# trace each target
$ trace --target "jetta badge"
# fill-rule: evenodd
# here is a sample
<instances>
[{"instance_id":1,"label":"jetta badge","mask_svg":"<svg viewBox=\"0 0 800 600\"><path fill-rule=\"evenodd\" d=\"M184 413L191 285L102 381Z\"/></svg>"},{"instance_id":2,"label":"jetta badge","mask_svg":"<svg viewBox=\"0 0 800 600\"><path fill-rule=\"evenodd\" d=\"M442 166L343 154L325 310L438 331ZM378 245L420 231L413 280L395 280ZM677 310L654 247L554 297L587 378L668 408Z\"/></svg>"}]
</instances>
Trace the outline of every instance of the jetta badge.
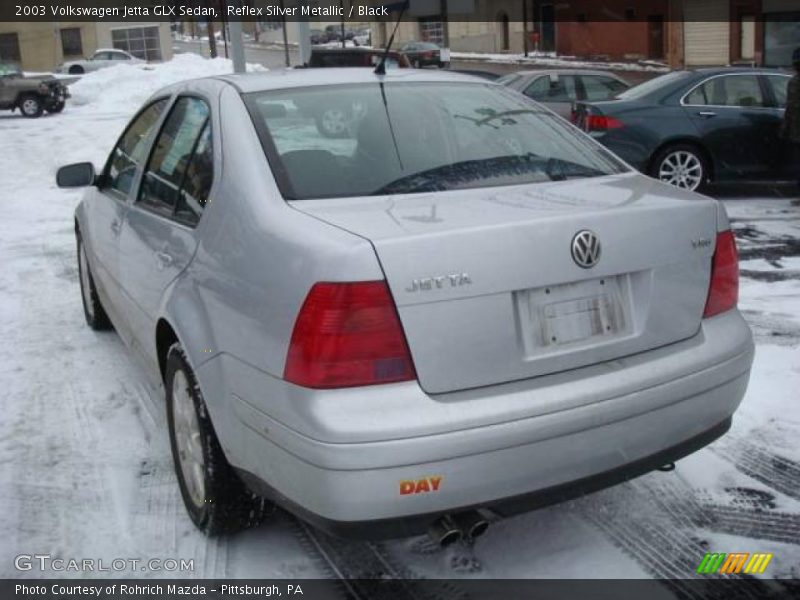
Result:
<instances>
[{"instance_id":1,"label":"jetta badge","mask_svg":"<svg viewBox=\"0 0 800 600\"><path fill-rule=\"evenodd\" d=\"M581 230L573 238L571 246L572 257L576 264L582 268L588 269L596 265L599 261L601 253L601 245L599 240L594 232L587 230Z\"/></svg>"}]
</instances>

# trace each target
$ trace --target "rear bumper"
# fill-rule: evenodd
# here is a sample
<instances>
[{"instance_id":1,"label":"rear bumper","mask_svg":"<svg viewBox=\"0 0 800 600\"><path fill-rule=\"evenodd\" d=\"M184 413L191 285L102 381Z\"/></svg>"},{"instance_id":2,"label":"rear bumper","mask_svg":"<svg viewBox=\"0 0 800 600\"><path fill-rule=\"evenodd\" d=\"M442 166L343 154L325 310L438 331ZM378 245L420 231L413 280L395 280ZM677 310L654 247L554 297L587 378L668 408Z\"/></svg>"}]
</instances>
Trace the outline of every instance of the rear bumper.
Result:
<instances>
[{"instance_id":1,"label":"rear bumper","mask_svg":"<svg viewBox=\"0 0 800 600\"><path fill-rule=\"evenodd\" d=\"M618 483L691 453L724 433L746 390L753 353L752 336L737 311L703 321L700 332L692 339L628 358L525 381L433 397L427 395L415 384L395 384L371 389L307 392L280 381L254 380L255 374L233 360L226 368L226 377L243 386L229 396L236 416L235 441L229 433L222 444L251 487L326 530L354 536L389 537L421 532L436 516L468 508L490 508L500 515L509 515ZM428 478L441 478L437 491L401 494L401 481L418 481ZM292 414L276 409L268 416L265 395L275 407L282 405L282 392L297 421L291 424Z\"/></svg>"},{"instance_id":2,"label":"rear bumper","mask_svg":"<svg viewBox=\"0 0 800 600\"><path fill-rule=\"evenodd\" d=\"M456 513L462 511L479 509L491 511L495 516L506 518L518 514L534 510L589 494L634 478L676 461L706 446L726 433L732 424L729 418L702 433L674 446L651 455L625 464L619 467L578 480L528 493L476 505L458 507L449 512ZM240 476L252 490L265 497L272 499L294 514L324 531L339 537L366 540L406 537L424 533L434 521L443 515L442 511L395 518L353 521L339 521L330 519L310 511L303 506L292 501L251 473L238 470Z\"/></svg>"}]
</instances>

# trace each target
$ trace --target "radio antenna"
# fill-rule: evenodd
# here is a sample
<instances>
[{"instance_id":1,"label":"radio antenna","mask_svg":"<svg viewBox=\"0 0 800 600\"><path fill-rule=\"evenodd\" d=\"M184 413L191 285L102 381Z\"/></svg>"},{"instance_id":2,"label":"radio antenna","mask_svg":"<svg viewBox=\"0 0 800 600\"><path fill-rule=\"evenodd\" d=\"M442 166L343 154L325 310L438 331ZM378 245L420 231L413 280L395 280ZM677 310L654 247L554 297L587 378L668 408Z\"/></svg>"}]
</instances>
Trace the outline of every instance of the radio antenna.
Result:
<instances>
[{"instance_id":1,"label":"radio antenna","mask_svg":"<svg viewBox=\"0 0 800 600\"><path fill-rule=\"evenodd\" d=\"M409 5L410 0L405 0L394 28L380 61L374 71L375 74L382 75L386 74L385 64L396 34L399 25Z\"/></svg>"}]
</instances>

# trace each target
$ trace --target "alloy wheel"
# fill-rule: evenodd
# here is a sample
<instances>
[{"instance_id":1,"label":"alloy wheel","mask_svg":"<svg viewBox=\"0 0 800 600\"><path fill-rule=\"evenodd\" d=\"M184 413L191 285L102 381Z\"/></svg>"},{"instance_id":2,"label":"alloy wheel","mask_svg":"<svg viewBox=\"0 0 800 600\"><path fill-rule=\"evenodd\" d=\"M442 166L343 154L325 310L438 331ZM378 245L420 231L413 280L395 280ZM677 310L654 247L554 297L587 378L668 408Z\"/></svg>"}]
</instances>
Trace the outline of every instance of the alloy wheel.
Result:
<instances>
[{"instance_id":1,"label":"alloy wheel","mask_svg":"<svg viewBox=\"0 0 800 600\"><path fill-rule=\"evenodd\" d=\"M183 370L177 370L173 377L172 400L175 439L182 473L187 492L195 506L200 507L205 503L205 463L202 444L201 433L194 401L187 377Z\"/></svg>"},{"instance_id":2,"label":"alloy wheel","mask_svg":"<svg viewBox=\"0 0 800 600\"><path fill-rule=\"evenodd\" d=\"M345 133L347 126L347 119L344 110L335 108L325 110L322 116L322 125L326 133L331 136L339 136Z\"/></svg>"},{"instance_id":3,"label":"alloy wheel","mask_svg":"<svg viewBox=\"0 0 800 600\"><path fill-rule=\"evenodd\" d=\"M704 177L704 173L703 164L700 158L694 153L684 150L677 150L666 155L659 166L658 177L660 180L678 187L694 191L701 185Z\"/></svg>"}]
</instances>

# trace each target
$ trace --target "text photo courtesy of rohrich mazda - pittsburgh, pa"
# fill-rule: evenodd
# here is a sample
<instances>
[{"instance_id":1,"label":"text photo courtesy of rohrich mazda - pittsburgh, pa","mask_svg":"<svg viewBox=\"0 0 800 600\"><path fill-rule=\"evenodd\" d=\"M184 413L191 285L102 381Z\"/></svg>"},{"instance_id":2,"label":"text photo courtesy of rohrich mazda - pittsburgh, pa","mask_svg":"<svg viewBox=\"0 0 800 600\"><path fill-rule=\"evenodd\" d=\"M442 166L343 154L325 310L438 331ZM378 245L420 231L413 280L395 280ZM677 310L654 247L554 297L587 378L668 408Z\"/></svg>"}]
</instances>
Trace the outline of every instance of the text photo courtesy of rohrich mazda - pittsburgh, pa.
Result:
<instances>
[{"instance_id":1,"label":"text photo courtesy of rohrich mazda - pittsburgh, pa","mask_svg":"<svg viewBox=\"0 0 800 600\"><path fill-rule=\"evenodd\" d=\"M250 0L100 1L47 0L42 4L0 6L0 187L4 212L0 239L1 379L0 596L11 598L260 598L274 595L318 599L597 598L784 599L800 594L800 5L778 0L576 0L564 3L451 0Z\"/></svg>"}]
</instances>

